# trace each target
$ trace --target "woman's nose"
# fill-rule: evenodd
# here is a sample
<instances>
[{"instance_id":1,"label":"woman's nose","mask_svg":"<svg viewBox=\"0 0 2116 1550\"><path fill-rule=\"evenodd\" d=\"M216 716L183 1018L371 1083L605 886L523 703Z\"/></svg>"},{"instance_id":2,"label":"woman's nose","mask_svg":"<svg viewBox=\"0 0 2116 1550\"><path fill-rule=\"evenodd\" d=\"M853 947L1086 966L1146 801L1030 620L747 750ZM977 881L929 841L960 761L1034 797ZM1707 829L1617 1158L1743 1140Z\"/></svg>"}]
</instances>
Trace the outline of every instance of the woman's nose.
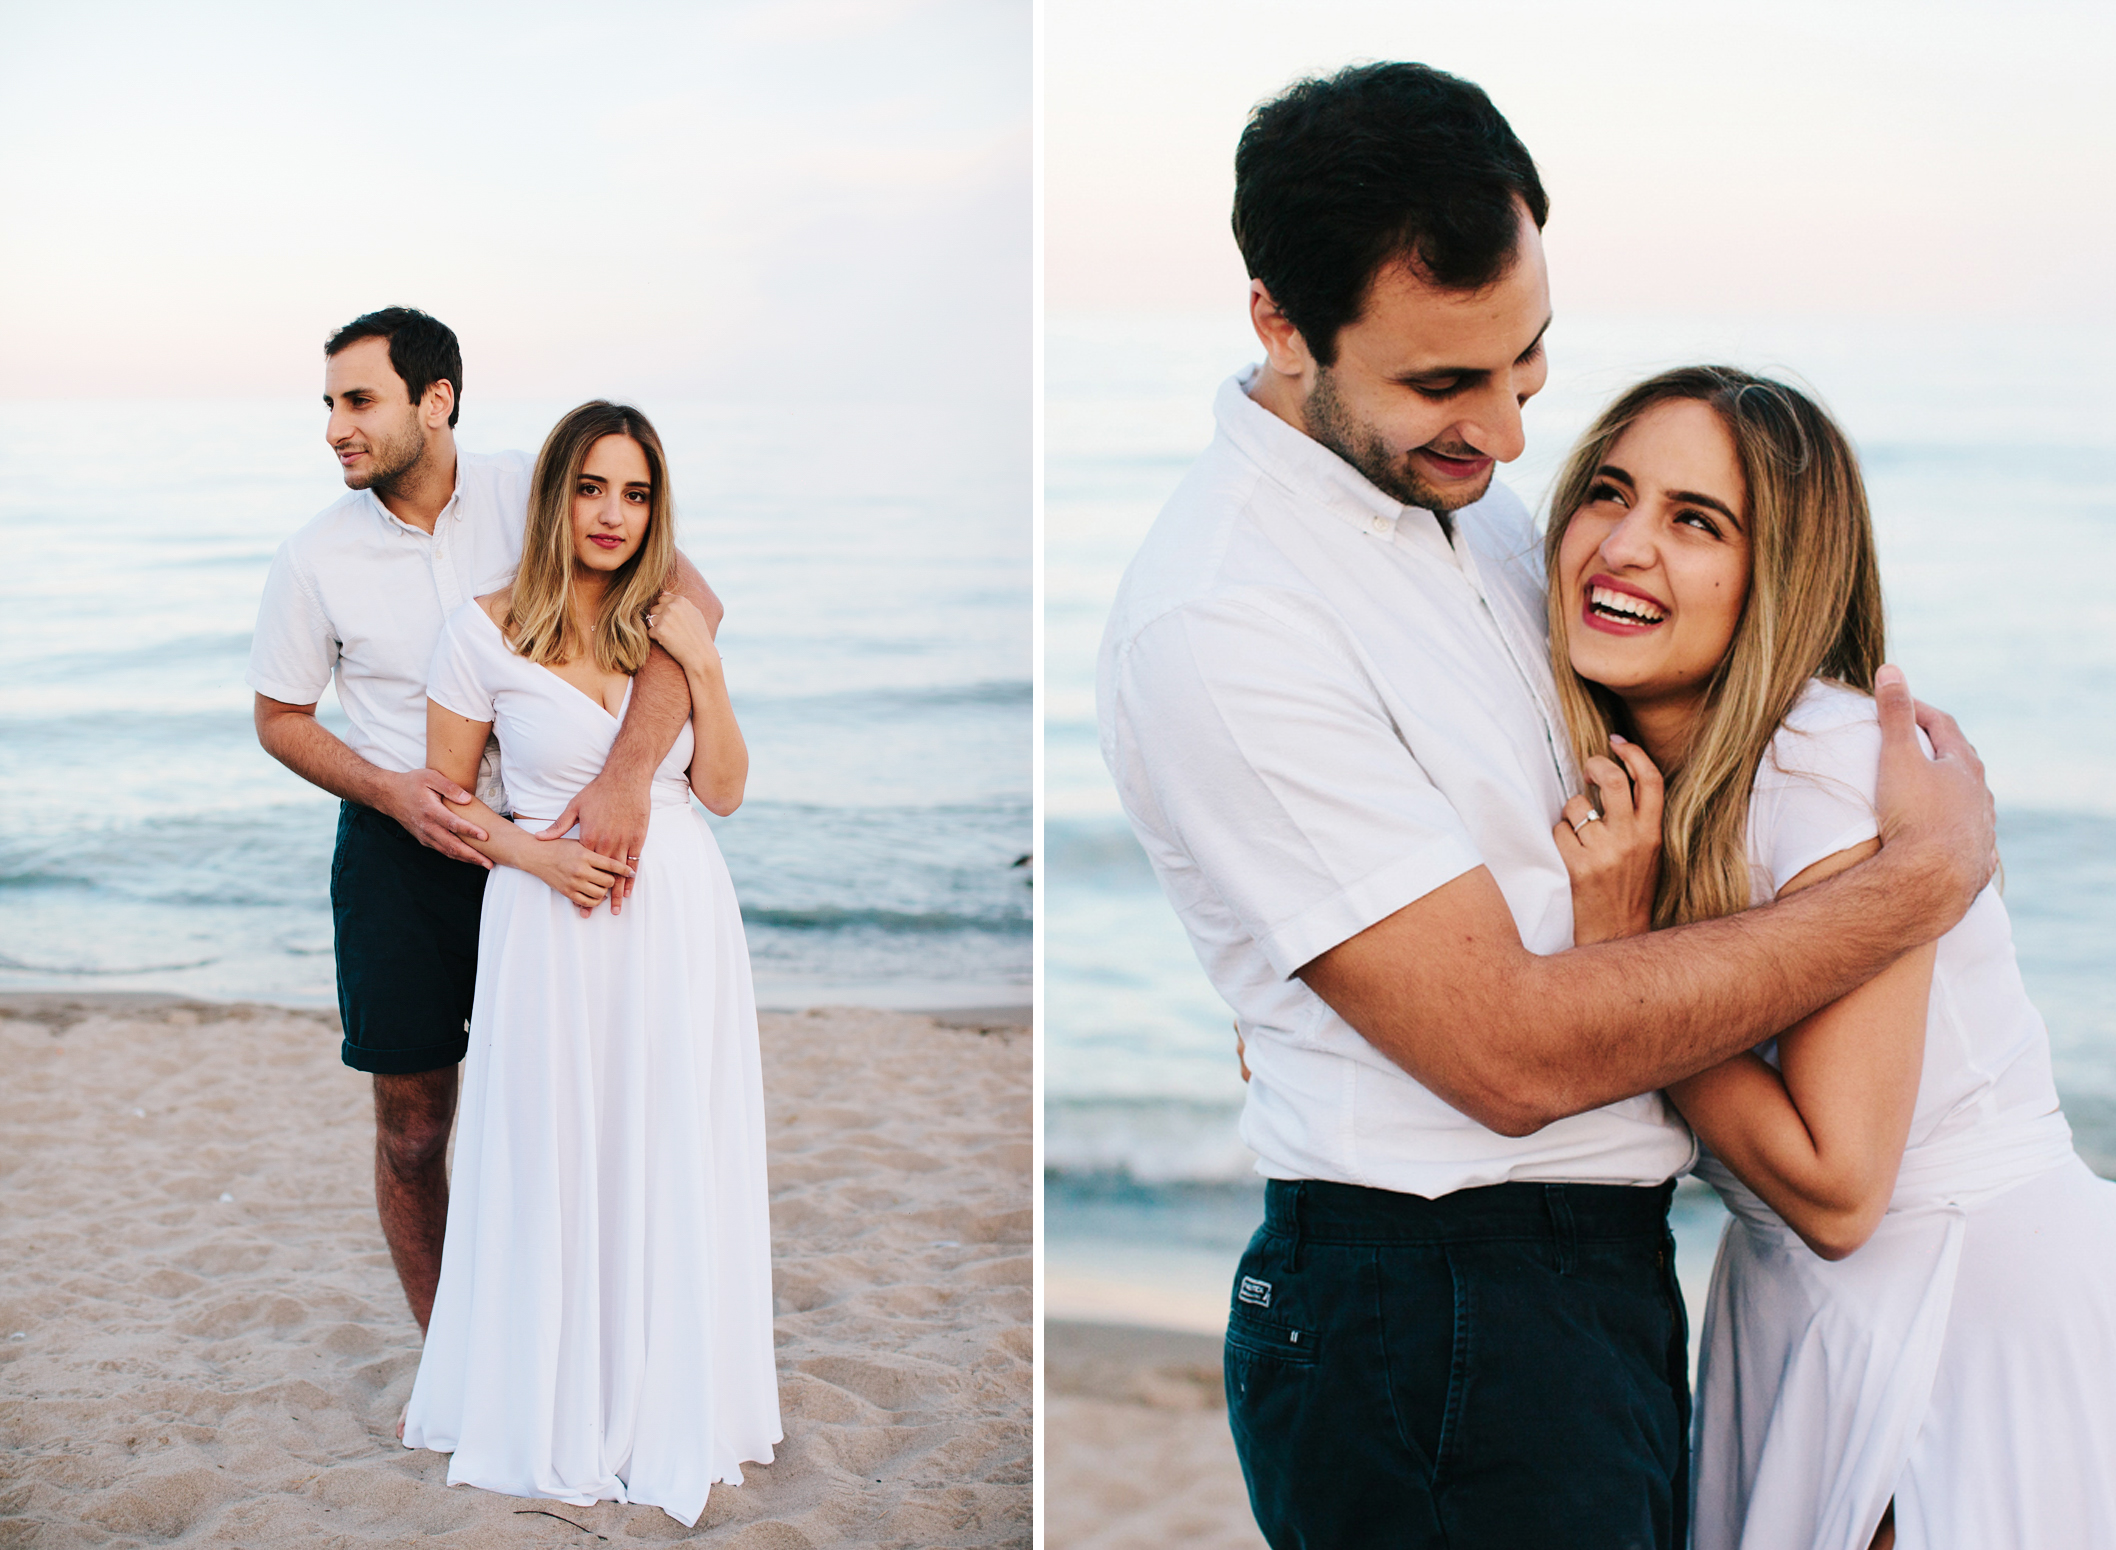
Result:
<instances>
[{"instance_id":1,"label":"woman's nose","mask_svg":"<svg viewBox=\"0 0 2116 1550\"><path fill-rule=\"evenodd\" d=\"M1638 511L1633 510L1611 528L1599 547L1600 556L1614 568L1648 568L1654 563L1656 553L1649 526Z\"/></svg>"}]
</instances>

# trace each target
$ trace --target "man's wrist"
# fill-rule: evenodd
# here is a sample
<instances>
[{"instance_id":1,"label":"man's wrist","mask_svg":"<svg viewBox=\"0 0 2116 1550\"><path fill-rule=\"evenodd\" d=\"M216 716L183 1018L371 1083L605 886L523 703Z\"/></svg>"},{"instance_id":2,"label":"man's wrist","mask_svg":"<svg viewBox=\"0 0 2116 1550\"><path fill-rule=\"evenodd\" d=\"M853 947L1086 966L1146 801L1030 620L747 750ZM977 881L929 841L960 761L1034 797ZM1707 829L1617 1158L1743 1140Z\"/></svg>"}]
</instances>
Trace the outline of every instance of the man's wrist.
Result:
<instances>
[{"instance_id":1,"label":"man's wrist","mask_svg":"<svg viewBox=\"0 0 2116 1550\"><path fill-rule=\"evenodd\" d=\"M1884 918L1891 916L1902 931L1901 946L1904 951L1937 938L1959 918L1961 911L1957 906L1960 884L1944 846L1911 836L1887 840L1876 854L1853 871L1864 875L1883 904Z\"/></svg>"}]
</instances>

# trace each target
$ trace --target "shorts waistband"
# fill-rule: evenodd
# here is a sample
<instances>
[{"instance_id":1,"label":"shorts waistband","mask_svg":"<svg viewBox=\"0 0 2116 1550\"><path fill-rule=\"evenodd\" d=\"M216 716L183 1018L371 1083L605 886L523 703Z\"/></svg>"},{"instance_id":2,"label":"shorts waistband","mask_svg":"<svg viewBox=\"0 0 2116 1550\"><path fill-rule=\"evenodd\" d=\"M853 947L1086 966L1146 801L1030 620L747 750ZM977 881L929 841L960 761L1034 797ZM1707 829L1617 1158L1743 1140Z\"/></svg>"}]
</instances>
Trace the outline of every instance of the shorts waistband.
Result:
<instances>
[{"instance_id":1,"label":"shorts waistband","mask_svg":"<svg viewBox=\"0 0 2116 1550\"><path fill-rule=\"evenodd\" d=\"M1572 1240L1618 1240L1664 1233L1675 1182L1651 1186L1516 1182L1464 1189L1435 1198L1320 1180L1269 1180L1265 1189L1266 1230L1309 1243L1367 1244L1464 1242L1497 1238L1563 1237Z\"/></svg>"}]
</instances>

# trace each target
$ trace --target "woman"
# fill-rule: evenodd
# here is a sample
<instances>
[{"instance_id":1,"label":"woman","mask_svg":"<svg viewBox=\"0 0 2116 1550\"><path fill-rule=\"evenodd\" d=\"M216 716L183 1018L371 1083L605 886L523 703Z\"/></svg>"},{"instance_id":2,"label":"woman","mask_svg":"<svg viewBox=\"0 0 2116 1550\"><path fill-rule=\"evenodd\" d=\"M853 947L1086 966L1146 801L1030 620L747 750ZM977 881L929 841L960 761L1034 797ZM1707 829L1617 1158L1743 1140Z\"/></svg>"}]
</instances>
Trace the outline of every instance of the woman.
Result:
<instances>
[{"instance_id":1,"label":"woman","mask_svg":"<svg viewBox=\"0 0 2116 1550\"><path fill-rule=\"evenodd\" d=\"M748 761L710 633L693 604L665 593L674 560L673 507L660 440L637 410L595 401L555 426L538 457L518 574L508 589L463 605L446 623L429 681L429 764L469 787L490 733L496 733L515 822L492 820L476 983L439 1290L403 1433L407 1445L452 1452L448 1481L584 1505L602 1499L656 1504L689 1527L715 1482L739 1483L741 1461L769 1461L781 1435L776 1395L758 1036L739 907L710 829L688 809L692 794L722 815L740 803ZM693 715L653 778L651 824L624 914L594 909L626 867L534 836L599 772L653 641L685 668Z\"/></svg>"},{"instance_id":2,"label":"woman","mask_svg":"<svg viewBox=\"0 0 2116 1550\"><path fill-rule=\"evenodd\" d=\"M2116 1191L2077 1159L2054 1092L2046 1033L2021 985L1998 892L1989 888L1951 933L1769 1043L1669 1089L1706 1150L1699 1167L1733 1212L1713 1276L1700 1371L1693 1532L1697 1550L2116 1545ZM1816 884L1879 848L1872 800L1880 740L1870 691L1884 650L1874 541L1854 452L1825 414L1795 390L1727 368L1665 372L1624 394L1588 433L1559 478L1546 550L1553 657L1576 759L1597 792L1573 798L1555 832L1573 878L1581 943L1733 912Z\"/></svg>"}]
</instances>

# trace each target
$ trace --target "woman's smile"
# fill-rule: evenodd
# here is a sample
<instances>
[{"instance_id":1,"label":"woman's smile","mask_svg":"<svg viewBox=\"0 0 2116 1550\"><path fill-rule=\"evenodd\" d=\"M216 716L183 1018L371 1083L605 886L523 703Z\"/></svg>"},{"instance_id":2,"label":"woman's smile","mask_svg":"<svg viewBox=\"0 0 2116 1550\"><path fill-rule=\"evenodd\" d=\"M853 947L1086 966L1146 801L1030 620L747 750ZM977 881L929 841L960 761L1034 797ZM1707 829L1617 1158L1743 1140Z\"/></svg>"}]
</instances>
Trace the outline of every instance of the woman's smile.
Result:
<instances>
[{"instance_id":1,"label":"woman's smile","mask_svg":"<svg viewBox=\"0 0 2116 1550\"><path fill-rule=\"evenodd\" d=\"M1619 635L1637 634L1664 624L1671 611L1666 604L1637 588L1606 574L1596 574L1586 582L1582 619L1590 627Z\"/></svg>"}]
</instances>

